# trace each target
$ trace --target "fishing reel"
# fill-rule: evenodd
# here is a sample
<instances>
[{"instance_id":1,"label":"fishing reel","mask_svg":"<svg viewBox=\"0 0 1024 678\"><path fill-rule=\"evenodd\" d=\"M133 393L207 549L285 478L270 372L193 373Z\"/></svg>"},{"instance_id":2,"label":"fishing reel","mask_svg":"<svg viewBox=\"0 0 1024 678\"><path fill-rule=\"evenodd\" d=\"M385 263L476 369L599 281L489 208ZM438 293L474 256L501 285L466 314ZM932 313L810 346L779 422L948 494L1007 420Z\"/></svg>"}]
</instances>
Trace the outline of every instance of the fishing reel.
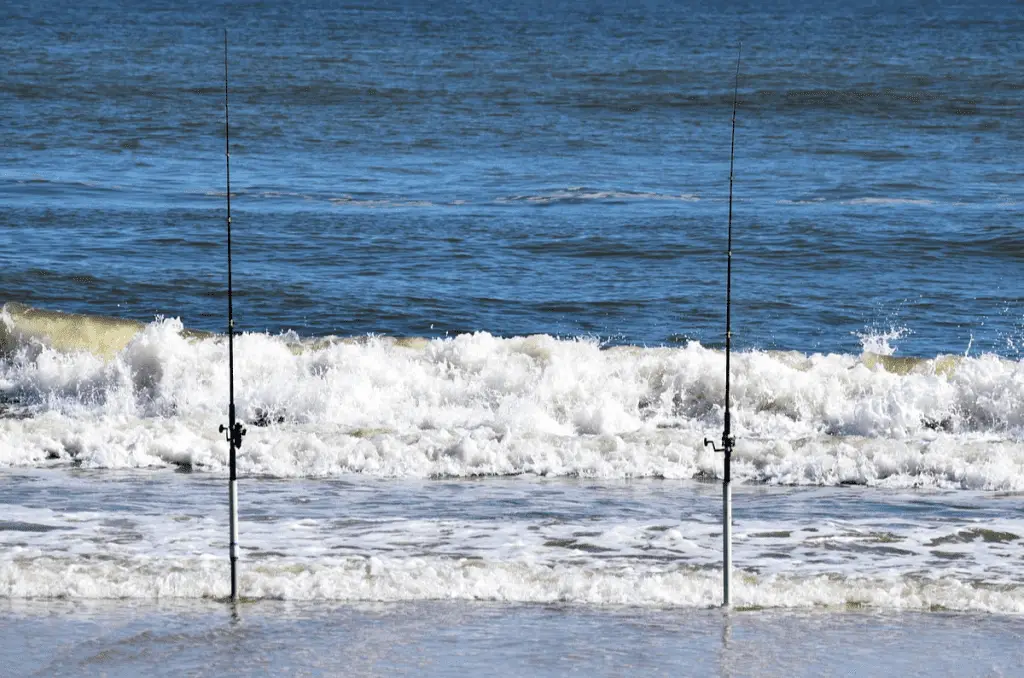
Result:
<instances>
[{"instance_id":1,"label":"fishing reel","mask_svg":"<svg viewBox=\"0 0 1024 678\"><path fill-rule=\"evenodd\" d=\"M731 454L732 451L735 445L735 437L730 435L723 434L722 439L722 448L718 447L712 439L705 438L703 442L705 447L711 446L716 453L722 453Z\"/></svg>"},{"instance_id":2,"label":"fishing reel","mask_svg":"<svg viewBox=\"0 0 1024 678\"><path fill-rule=\"evenodd\" d=\"M220 424L219 432L223 433L227 432L226 439L235 449L240 449L242 442L242 438L247 432L241 423L236 422L230 429L226 426Z\"/></svg>"}]
</instances>

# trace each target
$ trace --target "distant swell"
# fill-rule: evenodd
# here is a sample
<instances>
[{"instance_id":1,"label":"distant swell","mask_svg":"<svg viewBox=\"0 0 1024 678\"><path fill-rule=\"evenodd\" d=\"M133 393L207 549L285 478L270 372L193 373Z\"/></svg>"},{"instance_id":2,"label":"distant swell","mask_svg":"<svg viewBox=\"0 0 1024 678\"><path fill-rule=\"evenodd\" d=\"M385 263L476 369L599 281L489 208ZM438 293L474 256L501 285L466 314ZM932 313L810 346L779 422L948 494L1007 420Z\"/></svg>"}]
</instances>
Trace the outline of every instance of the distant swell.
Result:
<instances>
[{"instance_id":1,"label":"distant swell","mask_svg":"<svg viewBox=\"0 0 1024 678\"><path fill-rule=\"evenodd\" d=\"M500 204L530 204L542 206L557 204L575 204L591 202L609 204L642 201L671 201L692 202L700 200L698 196L691 194L680 194L674 195L623 190L613 190L583 187L572 187L564 189L541 193L516 195L499 198L495 201Z\"/></svg>"}]
</instances>

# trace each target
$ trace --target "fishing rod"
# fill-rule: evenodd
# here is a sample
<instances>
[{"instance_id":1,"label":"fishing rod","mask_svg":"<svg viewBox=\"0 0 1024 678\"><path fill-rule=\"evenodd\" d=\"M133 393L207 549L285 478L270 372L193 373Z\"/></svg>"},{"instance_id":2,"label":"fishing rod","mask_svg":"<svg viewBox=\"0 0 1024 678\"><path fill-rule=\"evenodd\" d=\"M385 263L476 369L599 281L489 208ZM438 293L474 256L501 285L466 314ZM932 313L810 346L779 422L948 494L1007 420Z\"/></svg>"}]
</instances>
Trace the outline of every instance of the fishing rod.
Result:
<instances>
[{"instance_id":1,"label":"fishing rod","mask_svg":"<svg viewBox=\"0 0 1024 678\"><path fill-rule=\"evenodd\" d=\"M731 484L731 457L735 442L731 429L730 394L731 320L732 234L734 164L736 120L738 97L738 83L742 45L740 44L737 55L732 116L729 182L726 309L725 350L726 367L725 372L725 400L724 423L720 449L712 439L704 438L704 445L724 454L723 495L723 607L729 608L731 604L730 590L732 569L732 507Z\"/></svg>"},{"instance_id":2,"label":"fishing rod","mask_svg":"<svg viewBox=\"0 0 1024 678\"><path fill-rule=\"evenodd\" d=\"M246 429L237 421L234 396L234 357L233 344L234 330L233 307L231 230L232 221L231 214L229 110L228 89L228 50L227 29L224 33L224 100L225 124L226 201L227 211L226 221L227 233L227 326L229 369L229 395L228 426L220 425L219 431L226 434L226 439L229 444L229 497L230 531L229 547L231 578L231 603L237 603L239 598L237 564L238 556L236 451L240 448Z\"/></svg>"}]
</instances>

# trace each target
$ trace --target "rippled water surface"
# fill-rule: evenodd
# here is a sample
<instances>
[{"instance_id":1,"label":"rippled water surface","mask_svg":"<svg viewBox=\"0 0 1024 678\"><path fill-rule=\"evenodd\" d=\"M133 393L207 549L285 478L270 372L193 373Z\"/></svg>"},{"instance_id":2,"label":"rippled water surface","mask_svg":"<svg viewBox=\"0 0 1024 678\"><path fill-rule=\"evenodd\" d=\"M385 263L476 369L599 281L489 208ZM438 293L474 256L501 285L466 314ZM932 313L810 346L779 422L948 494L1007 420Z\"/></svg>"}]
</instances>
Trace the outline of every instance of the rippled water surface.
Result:
<instances>
[{"instance_id":1,"label":"rippled water surface","mask_svg":"<svg viewBox=\"0 0 1024 678\"><path fill-rule=\"evenodd\" d=\"M851 675L889 667L905 675L1011 675L1020 664L1024 527L1024 312L1021 145L1022 17L1008 2L812 5L794 0L701 9L675 3L306 3L300 8L189 2L162 9L98 0L56 10L13 0L0 26L6 64L0 80L0 505L0 652L18 674L83 674L254 672L449 675L499 670L519 674ZM226 410L223 75L223 27L230 29L232 194L238 414L250 429L239 453L243 608L234 621L219 603L227 594L226 444L217 430ZM735 428L735 614L719 614L722 459L701 444L722 431L725 250L733 78L738 41L743 40L736 136L732 408Z\"/></svg>"},{"instance_id":2,"label":"rippled water surface","mask_svg":"<svg viewBox=\"0 0 1024 678\"><path fill-rule=\"evenodd\" d=\"M223 329L223 168L220 27L232 29L233 167L239 322L245 329L356 336L368 332L421 336L479 330L503 334L593 335L618 343L661 344L687 338L720 341L731 92L736 42L745 40L737 135L736 210L736 342L747 347L852 351L857 333L905 328L904 352L914 355L981 350L1018 358L1021 339L1021 173L1016 158L1024 131L1020 109L1021 19L1006 3L892 7L854 4L824 12L795 2L727 6L711 12L666 3L503 5L486 2L250 10L207 3L167 11L94 3L52 14L15 1L1 30L12 64L0 81L4 90L0 225L11 246L3 253L5 297L44 306L149 319L163 313L204 329Z\"/></svg>"}]
</instances>

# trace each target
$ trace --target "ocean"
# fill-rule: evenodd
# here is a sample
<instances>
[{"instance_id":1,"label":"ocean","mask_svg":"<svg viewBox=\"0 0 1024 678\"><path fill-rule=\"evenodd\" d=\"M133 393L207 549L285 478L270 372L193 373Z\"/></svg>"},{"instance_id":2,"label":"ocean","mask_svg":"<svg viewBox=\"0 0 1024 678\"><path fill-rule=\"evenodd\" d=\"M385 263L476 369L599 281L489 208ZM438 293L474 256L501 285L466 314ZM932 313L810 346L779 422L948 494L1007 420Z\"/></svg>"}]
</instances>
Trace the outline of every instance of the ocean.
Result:
<instances>
[{"instance_id":1,"label":"ocean","mask_svg":"<svg viewBox=\"0 0 1024 678\"><path fill-rule=\"evenodd\" d=\"M489 2L126 3L104 0L58 6L8 0L0 26L0 306L0 658L8 675L281 673L303 675L867 675L1015 675L1024 661L1024 174L1021 170L1024 20L1014 2L727 2L712 8L679 2ZM226 415L228 391L223 29L229 34L236 404L248 431L238 455L242 604L229 608ZM721 457L702 444L723 430L726 247L732 102L739 53L733 217L734 609L721 611Z\"/></svg>"}]
</instances>

